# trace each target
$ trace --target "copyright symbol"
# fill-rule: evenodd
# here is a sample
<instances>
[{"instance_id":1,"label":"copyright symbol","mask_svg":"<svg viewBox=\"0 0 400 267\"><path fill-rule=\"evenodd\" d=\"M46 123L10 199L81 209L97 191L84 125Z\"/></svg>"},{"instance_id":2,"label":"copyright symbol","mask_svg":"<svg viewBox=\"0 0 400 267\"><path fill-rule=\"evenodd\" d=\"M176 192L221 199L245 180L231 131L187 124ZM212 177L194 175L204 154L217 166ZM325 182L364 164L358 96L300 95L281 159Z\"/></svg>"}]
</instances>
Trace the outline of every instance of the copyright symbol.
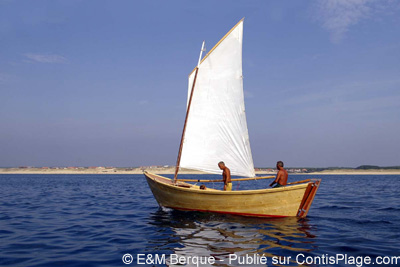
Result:
<instances>
[{"instance_id":1,"label":"copyright symbol","mask_svg":"<svg viewBox=\"0 0 400 267\"><path fill-rule=\"evenodd\" d=\"M124 256L123 254L122 260L124 264L131 264L133 262L133 258L131 254L125 254Z\"/></svg>"}]
</instances>

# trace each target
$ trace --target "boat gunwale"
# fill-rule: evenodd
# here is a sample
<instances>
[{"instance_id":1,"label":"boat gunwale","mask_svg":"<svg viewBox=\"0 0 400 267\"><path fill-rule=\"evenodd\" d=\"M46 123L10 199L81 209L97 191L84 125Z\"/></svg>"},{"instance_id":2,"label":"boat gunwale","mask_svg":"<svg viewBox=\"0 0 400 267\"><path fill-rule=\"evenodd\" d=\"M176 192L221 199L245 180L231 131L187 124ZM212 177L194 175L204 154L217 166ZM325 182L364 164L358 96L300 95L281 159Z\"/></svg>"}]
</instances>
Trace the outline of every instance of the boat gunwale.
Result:
<instances>
[{"instance_id":1,"label":"boat gunwale","mask_svg":"<svg viewBox=\"0 0 400 267\"><path fill-rule=\"evenodd\" d=\"M194 184L184 183L181 184L185 185L190 185L190 188L182 187L173 184L169 184L164 182L148 176L147 174L153 175L158 177L172 181L170 178L155 174L144 171L144 174L147 178L172 189L181 191L197 193L203 194L226 195L245 195L256 194L273 193L277 192L297 190L307 186L309 183L313 183L312 181L294 185L290 185L282 187L276 188L255 189L251 190L226 191L215 189L209 190L205 190L197 188L193 188Z\"/></svg>"}]
</instances>

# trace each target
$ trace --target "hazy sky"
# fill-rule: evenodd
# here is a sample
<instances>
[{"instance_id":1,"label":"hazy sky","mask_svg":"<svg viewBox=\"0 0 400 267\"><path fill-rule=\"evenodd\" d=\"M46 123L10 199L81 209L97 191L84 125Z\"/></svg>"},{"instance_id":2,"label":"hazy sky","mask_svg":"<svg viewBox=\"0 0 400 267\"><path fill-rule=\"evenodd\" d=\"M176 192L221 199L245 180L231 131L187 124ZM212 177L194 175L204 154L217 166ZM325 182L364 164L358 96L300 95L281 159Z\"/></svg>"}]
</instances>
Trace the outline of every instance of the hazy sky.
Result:
<instances>
[{"instance_id":1,"label":"hazy sky","mask_svg":"<svg viewBox=\"0 0 400 267\"><path fill-rule=\"evenodd\" d=\"M22 1L0 0L0 166L129 166L175 164L185 113L188 75L196 64L203 39L209 49L244 16L243 69L247 119L255 166L273 166L277 160L283 160L287 166L345 166L354 167L364 164L387 166L400 164L400 2L387 0L243 1L53 1Z\"/></svg>"}]
</instances>

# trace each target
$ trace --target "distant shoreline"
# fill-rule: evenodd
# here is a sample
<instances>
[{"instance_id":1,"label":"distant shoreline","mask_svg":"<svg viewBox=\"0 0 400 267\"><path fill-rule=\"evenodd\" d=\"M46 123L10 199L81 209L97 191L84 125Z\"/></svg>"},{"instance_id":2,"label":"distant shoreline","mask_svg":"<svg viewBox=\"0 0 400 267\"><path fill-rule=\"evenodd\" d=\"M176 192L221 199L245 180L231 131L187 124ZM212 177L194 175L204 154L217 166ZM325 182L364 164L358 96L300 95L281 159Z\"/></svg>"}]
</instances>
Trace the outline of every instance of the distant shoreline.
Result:
<instances>
[{"instance_id":1,"label":"distant shoreline","mask_svg":"<svg viewBox=\"0 0 400 267\"><path fill-rule=\"evenodd\" d=\"M160 168L109 168L100 167L96 168L0 168L0 174L141 174L145 171L158 174L174 174L174 167ZM315 172L303 172L289 173L289 175L400 175L400 169L370 169L366 170L354 169L331 169ZM181 174L208 174L200 171L182 169L178 172ZM269 171L257 170L256 175L275 175L277 171Z\"/></svg>"}]
</instances>

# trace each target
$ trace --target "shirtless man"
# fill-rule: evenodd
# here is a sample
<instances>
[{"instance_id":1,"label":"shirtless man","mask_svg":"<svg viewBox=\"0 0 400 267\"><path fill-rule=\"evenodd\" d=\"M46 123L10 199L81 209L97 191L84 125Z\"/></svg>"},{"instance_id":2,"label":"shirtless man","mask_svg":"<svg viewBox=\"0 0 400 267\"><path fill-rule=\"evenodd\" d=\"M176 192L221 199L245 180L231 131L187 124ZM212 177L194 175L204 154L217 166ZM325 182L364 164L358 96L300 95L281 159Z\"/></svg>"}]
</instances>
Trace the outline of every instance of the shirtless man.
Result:
<instances>
[{"instance_id":1,"label":"shirtless man","mask_svg":"<svg viewBox=\"0 0 400 267\"><path fill-rule=\"evenodd\" d=\"M278 161L276 166L278 171L276 178L269 186L273 186L276 182L276 185L272 188L275 188L285 186L287 185L288 174L286 170L284 168L284 164L282 161Z\"/></svg>"},{"instance_id":2,"label":"shirtless man","mask_svg":"<svg viewBox=\"0 0 400 267\"><path fill-rule=\"evenodd\" d=\"M224 162L222 161L218 163L219 168L222 170L223 170L222 177L223 175L224 187L224 191L232 191L232 186L230 170L228 167L226 167Z\"/></svg>"}]
</instances>

